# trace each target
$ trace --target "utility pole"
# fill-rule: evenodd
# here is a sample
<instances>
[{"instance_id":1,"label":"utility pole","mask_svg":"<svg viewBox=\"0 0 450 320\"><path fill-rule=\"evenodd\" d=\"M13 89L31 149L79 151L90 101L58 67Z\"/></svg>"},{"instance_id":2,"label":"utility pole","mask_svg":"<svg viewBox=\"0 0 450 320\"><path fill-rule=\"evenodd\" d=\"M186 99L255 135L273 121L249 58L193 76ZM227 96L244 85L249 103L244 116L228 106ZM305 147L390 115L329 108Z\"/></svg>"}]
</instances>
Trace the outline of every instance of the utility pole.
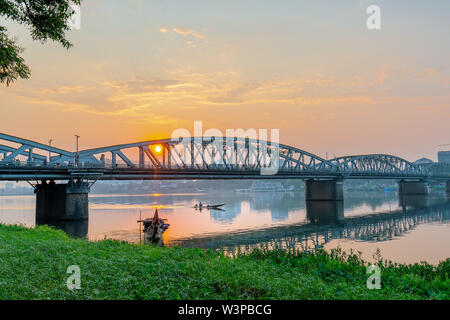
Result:
<instances>
[{"instance_id":1,"label":"utility pole","mask_svg":"<svg viewBox=\"0 0 450 320\"><path fill-rule=\"evenodd\" d=\"M49 164L51 161L51 152L49 149ZM49 145L50 148L53 140L51 139L50 139L48 143Z\"/></svg>"},{"instance_id":2,"label":"utility pole","mask_svg":"<svg viewBox=\"0 0 450 320\"><path fill-rule=\"evenodd\" d=\"M78 157L79 145L79 140L80 136L76 134L75 133L76 141L76 149L75 162L75 166L78 167L78 159L79 161Z\"/></svg>"},{"instance_id":3,"label":"utility pole","mask_svg":"<svg viewBox=\"0 0 450 320\"><path fill-rule=\"evenodd\" d=\"M76 153L78 153L79 149L78 148L79 144L79 140L80 136L76 134L75 133L76 141Z\"/></svg>"}]
</instances>

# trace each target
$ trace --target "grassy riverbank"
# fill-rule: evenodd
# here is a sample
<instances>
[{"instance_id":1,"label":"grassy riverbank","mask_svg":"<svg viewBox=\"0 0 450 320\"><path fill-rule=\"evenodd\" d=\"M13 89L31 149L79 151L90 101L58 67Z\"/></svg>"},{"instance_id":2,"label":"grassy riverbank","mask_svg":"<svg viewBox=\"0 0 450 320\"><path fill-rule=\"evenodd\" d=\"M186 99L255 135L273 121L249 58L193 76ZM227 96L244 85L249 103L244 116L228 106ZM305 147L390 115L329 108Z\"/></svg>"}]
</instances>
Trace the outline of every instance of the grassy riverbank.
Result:
<instances>
[{"instance_id":1,"label":"grassy riverbank","mask_svg":"<svg viewBox=\"0 0 450 320\"><path fill-rule=\"evenodd\" d=\"M348 255L337 251L330 254L321 251L315 254L290 254L279 251L264 253L256 251L249 255L232 259L205 250L138 246L116 241L103 241L92 243L85 240L70 239L63 232L44 227L29 229L21 227L0 225L0 299L266 299L450 299L450 258L436 266L426 265L397 265L381 261L381 290L369 290L366 286L367 277L365 263L356 255ZM67 290L66 282L69 275L66 271L69 265L79 265L81 272L81 290Z\"/></svg>"}]
</instances>

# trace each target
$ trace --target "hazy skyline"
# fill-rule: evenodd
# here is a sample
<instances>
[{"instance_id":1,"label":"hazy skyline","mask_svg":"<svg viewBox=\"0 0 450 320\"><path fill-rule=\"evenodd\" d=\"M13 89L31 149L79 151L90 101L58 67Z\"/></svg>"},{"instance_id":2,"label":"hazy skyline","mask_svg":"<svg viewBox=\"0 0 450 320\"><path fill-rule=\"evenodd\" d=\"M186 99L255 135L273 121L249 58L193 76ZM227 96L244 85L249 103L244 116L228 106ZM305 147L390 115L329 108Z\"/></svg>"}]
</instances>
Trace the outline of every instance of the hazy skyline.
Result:
<instances>
[{"instance_id":1,"label":"hazy skyline","mask_svg":"<svg viewBox=\"0 0 450 320\"><path fill-rule=\"evenodd\" d=\"M349 154L386 153L397 155L413 161L421 157L437 158L438 144L450 143L450 45L448 40L450 28L450 2L446 1L260 1L105 1L84 0L82 7L82 29L70 31L69 38L75 46L68 51L53 43L41 44L30 40L27 30L14 24L6 23L9 30L25 48L24 56L32 71L31 80L21 80L11 87L0 86L1 132L35 140L44 143L53 138L53 146L74 150L74 133L80 134L80 149L170 136L176 128L192 128L194 120L202 120L204 129L253 128L280 128L280 142L309 151L324 157L327 151L329 157ZM366 7L375 3L381 7L382 30L371 31L366 28Z\"/></svg>"}]
</instances>

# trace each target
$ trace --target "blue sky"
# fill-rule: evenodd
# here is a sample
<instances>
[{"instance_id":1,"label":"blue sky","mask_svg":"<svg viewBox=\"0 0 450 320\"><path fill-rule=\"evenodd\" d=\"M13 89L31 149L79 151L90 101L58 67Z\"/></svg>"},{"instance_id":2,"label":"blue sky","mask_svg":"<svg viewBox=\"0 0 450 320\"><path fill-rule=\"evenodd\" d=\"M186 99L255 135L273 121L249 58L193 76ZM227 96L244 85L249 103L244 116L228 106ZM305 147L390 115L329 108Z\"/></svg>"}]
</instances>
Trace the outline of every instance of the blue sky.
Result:
<instances>
[{"instance_id":1,"label":"blue sky","mask_svg":"<svg viewBox=\"0 0 450 320\"><path fill-rule=\"evenodd\" d=\"M74 131L85 137L83 143L87 147L169 136L173 130L181 127L191 128L194 120L203 120L204 127L225 128L280 128L280 141L320 154L394 153L411 160L424 156L436 158L437 144L450 143L448 124L450 117L450 40L450 1L322 1L194 1L163 1L85 0L82 6L82 29L70 31L68 36L75 46L68 51L53 43L43 44L31 41L25 28L7 22L9 29L26 49L24 55L33 72L31 80L21 81L9 88L0 87L1 131L45 141L52 137L58 137L57 145L70 148ZM366 28L366 7L376 3L381 9L382 30L372 31Z\"/></svg>"}]
</instances>

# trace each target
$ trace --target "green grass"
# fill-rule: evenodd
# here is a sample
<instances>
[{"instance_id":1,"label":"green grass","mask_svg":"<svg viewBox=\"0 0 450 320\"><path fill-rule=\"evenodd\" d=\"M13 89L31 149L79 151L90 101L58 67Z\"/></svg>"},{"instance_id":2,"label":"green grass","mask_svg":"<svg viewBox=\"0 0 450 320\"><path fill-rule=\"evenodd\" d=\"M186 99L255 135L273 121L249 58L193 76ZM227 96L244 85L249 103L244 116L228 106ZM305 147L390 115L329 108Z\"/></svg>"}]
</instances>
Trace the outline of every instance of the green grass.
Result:
<instances>
[{"instance_id":1,"label":"green grass","mask_svg":"<svg viewBox=\"0 0 450 320\"><path fill-rule=\"evenodd\" d=\"M255 251L251 254L230 258L207 250L174 248L159 248L108 240L97 242L70 238L60 231L44 226L31 229L15 226L0 226L0 299L450 299L450 258L436 266L426 264L400 265L380 260L382 289L378 290L367 290L366 263L356 254L347 254L337 249L329 253L320 250L315 253L285 252L277 250L268 252ZM81 290L67 290L66 282L69 275L66 271L69 265L78 265L81 270Z\"/></svg>"}]
</instances>

